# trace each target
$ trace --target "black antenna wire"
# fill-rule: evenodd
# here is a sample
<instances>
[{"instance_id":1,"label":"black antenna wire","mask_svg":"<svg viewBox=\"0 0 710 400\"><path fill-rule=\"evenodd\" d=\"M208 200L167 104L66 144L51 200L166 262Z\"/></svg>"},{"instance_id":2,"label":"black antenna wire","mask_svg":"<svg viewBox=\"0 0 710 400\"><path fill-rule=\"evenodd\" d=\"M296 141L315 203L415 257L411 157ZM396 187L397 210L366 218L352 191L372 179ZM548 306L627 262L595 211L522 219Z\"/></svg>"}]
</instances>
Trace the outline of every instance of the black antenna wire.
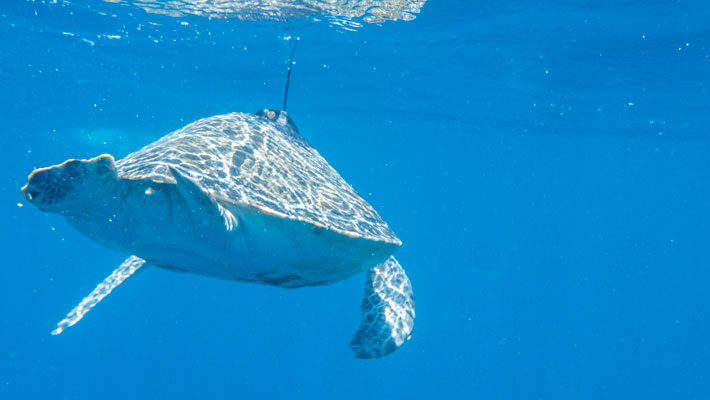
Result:
<instances>
[{"instance_id":1,"label":"black antenna wire","mask_svg":"<svg viewBox=\"0 0 710 400\"><path fill-rule=\"evenodd\" d=\"M284 99L283 106L283 111L286 111L288 94L291 74L293 63L294 65L294 60L296 48L297 43L300 38L297 37L293 39L294 41L292 49L288 66L287 77L285 89Z\"/></svg>"}]
</instances>

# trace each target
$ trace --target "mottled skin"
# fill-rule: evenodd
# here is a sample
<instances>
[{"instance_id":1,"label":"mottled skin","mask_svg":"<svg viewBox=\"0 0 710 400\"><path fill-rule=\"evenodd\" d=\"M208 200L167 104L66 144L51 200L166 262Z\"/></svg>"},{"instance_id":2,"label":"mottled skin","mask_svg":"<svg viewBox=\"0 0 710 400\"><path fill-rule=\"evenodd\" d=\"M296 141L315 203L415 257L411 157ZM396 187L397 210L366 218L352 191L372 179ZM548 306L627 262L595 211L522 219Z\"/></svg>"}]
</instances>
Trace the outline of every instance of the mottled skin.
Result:
<instances>
[{"instance_id":1,"label":"mottled skin","mask_svg":"<svg viewBox=\"0 0 710 400\"><path fill-rule=\"evenodd\" d=\"M255 115L235 113L203 119L172 133L116 162L109 154L89 160L70 160L60 165L34 171L22 193L41 210L62 214L81 232L107 246L159 267L227 279L260 283L290 288L332 283L369 269L362 309L362 326L351 343L357 357L370 358L389 354L407 339L413 327L414 303L410 283L399 264L390 256L402 244L379 216L300 135L284 112L263 111ZM124 264L138 267L114 272L121 279L109 278L83 302L90 306L72 312L79 317L60 326L59 332L76 322L95 304L143 264L134 260Z\"/></svg>"}]
</instances>

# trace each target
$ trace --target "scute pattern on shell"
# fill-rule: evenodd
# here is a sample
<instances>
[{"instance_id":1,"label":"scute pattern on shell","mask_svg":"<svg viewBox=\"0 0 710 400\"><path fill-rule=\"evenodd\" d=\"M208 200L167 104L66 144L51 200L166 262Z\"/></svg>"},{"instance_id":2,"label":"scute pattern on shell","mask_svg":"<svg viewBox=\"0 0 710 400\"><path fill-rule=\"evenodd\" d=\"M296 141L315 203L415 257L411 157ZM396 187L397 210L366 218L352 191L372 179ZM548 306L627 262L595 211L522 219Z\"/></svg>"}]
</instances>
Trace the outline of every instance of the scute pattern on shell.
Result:
<instances>
[{"instance_id":1,"label":"scute pattern on shell","mask_svg":"<svg viewBox=\"0 0 710 400\"><path fill-rule=\"evenodd\" d=\"M220 202L236 202L257 208L263 212L306 222L351 236L399 244L401 243L373 208L348 185L340 176L299 134L285 112L264 111L257 114L233 113L198 120L119 160L116 165L119 178L136 180L149 179L159 182L176 183L169 170L169 166L189 177Z\"/></svg>"}]
</instances>

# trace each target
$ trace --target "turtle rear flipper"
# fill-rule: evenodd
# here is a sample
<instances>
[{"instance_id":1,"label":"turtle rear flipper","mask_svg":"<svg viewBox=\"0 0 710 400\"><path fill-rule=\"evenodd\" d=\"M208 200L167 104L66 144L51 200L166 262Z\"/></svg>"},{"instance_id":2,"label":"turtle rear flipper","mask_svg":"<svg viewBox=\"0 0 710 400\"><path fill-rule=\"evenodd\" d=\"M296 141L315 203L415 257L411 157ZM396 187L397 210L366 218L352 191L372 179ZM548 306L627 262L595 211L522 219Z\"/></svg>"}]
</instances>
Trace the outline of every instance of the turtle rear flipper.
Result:
<instances>
[{"instance_id":1,"label":"turtle rear flipper","mask_svg":"<svg viewBox=\"0 0 710 400\"><path fill-rule=\"evenodd\" d=\"M390 257L387 261L368 270L364 296L361 306L361 325L350 344L356 358L377 358L388 355L399 347L409 338L413 328L415 313L415 303L411 284L403 269L394 257Z\"/></svg>"},{"instance_id":2,"label":"turtle rear flipper","mask_svg":"<svg viewBox=\"0 0 710 400\"><path fill-rule=\"evenodd\" d=\"M144 265L146 261L136 256L130 256L110 275L103 281L69 313L63 320L59 322L57 328L51 332L54 336L63 332L67 328L72 326L82 319L84 315L117 287Z\"/></svg>"}]
</instances>

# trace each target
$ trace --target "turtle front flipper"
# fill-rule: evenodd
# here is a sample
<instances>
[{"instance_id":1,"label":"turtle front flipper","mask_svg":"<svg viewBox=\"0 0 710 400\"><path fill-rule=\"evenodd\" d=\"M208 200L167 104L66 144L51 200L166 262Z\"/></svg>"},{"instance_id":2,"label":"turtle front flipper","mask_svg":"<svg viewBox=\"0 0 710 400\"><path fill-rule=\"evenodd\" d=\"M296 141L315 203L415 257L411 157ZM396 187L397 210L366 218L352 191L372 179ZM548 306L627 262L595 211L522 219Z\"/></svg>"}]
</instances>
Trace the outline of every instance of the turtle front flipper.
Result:
<instances>
[{"instance_id":1,"label":"turtle front flipper","mask_svg":"<svg viewBox=\"0 0 710 400\"><path fill-rule=\"evenodd\" d=\"M201 189L198 184L172 167L168 167L177 184L178 190L188 204L193 213L200 211L207 217L206 221L215 218L222 220L227 231L232 231L238 224L237 218L227 209L220 204L210 195Z\"/></svg>"},{"instance_id":2,"label":"turtle front flipper","mask_svg":"<svg viewBox=\"0 0 710 400\"><path fill-rule=\"evenodd\" d=\"M356 358L375 358L382 357L391 353L404 343L409 338L413 328L415 315L415 303L411 284L403 269L394 257L390 257L387 261L372 268L367 273L367 278L363 300L361 306L361 325L350 344Z\"/></svg>"},{"instance_id":3,"label":"turtle front flipper","mask_svg":"<svg viewBox=\"0 0 710 400\"><path fill-rule=\"evenodd\" d=\"M67 328L72 326L82 319L85 314L89 311L112 291L145 264L146 260L135 256L130 256L86 297L59 323L56 329L52 331L52 335L57 335L63 332Z\"/></svg>"}]
</instances>

